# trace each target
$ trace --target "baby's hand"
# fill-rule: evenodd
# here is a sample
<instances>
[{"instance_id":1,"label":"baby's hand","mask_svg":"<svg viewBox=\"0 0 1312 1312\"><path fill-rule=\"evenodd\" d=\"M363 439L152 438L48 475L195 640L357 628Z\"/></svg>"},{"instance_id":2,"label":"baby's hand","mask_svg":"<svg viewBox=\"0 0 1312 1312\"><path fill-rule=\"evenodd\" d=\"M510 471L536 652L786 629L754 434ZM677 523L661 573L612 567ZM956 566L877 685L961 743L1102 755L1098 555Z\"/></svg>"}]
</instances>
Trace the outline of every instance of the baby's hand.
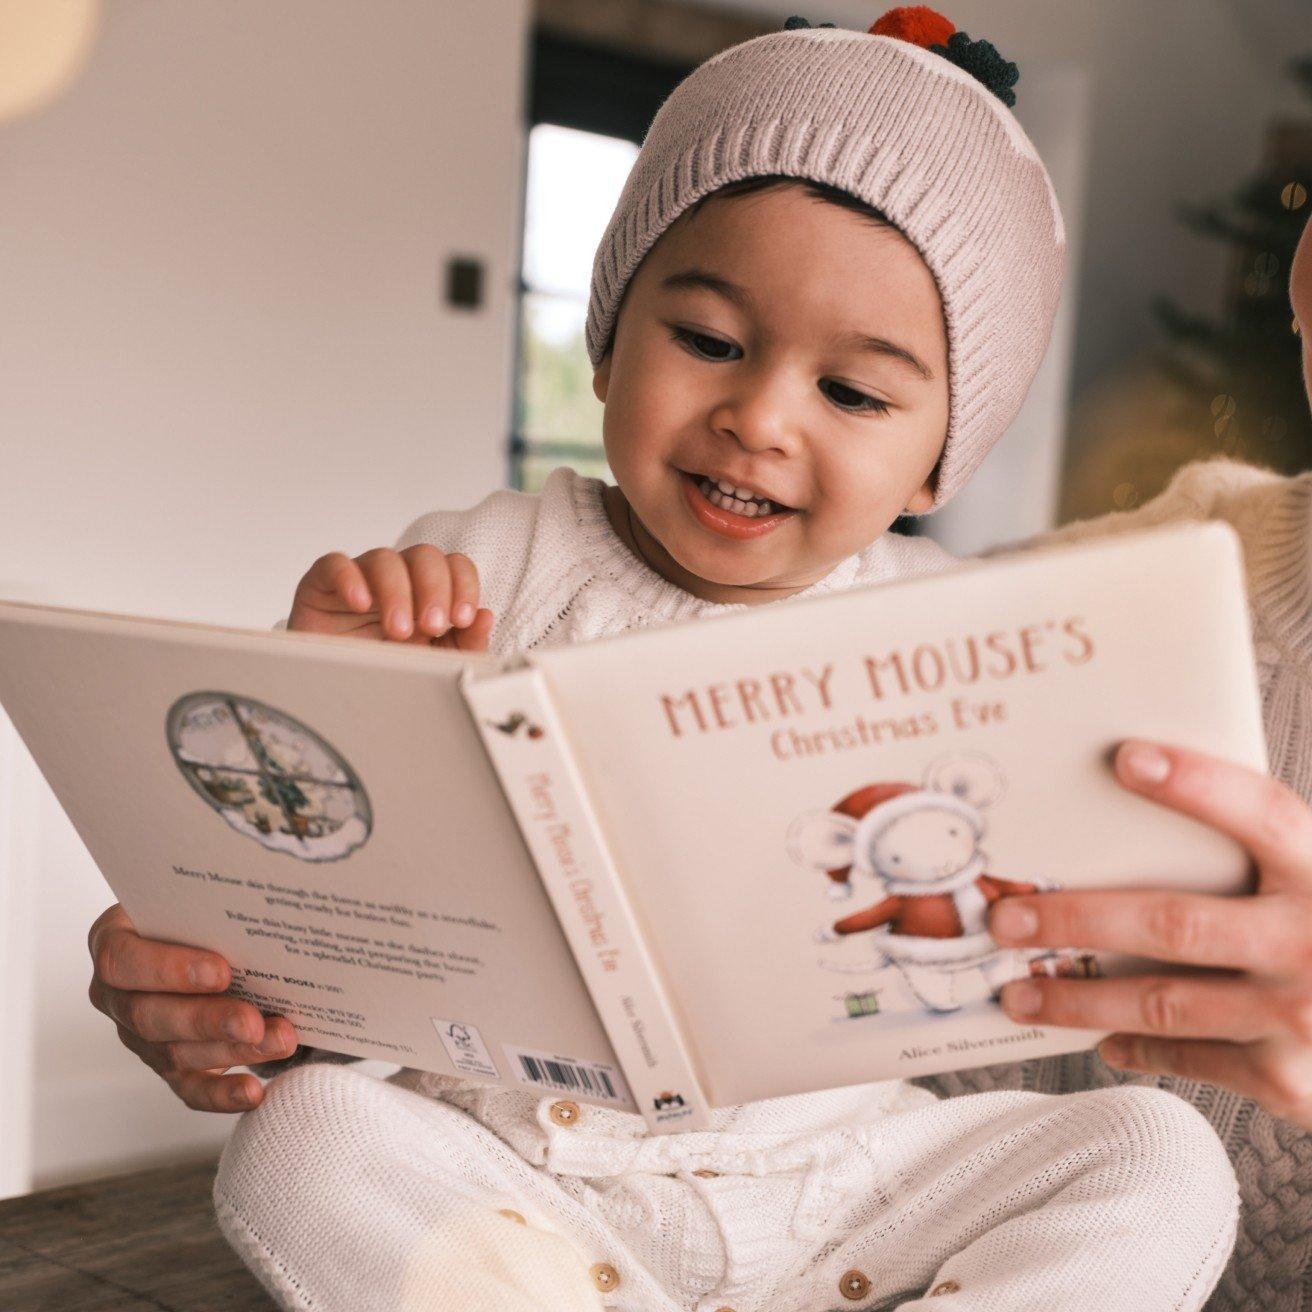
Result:
<instances>
[{"instance_id":1,"label":"baby's hand","mask_svg":"<svg viewBox=\"0 0 1312 1312\"><path fill-rule=\"evenodd\" d=\"M445 553L428 544L417 544L398 553L387 548L375 548L353 559L338 551L316 559L297 587L287 627L296 630L408 642L466 651L486 651L494 617L490 610L478 607L479 581L474 563L462 553Z\"/></svg>"}]
</instances>

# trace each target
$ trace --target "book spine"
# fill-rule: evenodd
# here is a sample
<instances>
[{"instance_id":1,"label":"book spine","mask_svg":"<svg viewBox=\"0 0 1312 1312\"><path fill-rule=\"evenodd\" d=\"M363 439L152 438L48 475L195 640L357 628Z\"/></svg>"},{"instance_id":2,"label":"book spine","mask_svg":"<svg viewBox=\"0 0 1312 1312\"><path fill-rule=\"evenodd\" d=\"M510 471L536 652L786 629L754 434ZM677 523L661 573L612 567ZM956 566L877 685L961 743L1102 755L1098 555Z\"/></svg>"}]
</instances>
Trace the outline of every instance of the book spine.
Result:
<instances>
[{"instance_id":1,"label":"book spine","mask_svg":"<svg viewBox=\"0 0 1312 1312\"><path fill-rule=\"evenodd\" d=\"M467 671L461 681L466 700L634 1098L653 1134L710 1128L710 1106L667 995L557 717L541 672L530 667L479 679Z\"/></svg>"}]
</instances>

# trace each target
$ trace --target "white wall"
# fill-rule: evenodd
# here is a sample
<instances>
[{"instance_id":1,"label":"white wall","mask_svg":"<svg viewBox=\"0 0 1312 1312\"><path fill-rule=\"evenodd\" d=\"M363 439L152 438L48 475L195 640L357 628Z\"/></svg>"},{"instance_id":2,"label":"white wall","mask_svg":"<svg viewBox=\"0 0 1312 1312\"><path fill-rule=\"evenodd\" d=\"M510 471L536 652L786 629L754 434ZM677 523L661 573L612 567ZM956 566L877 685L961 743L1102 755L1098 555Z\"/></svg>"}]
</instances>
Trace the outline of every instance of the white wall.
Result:
<instances>
[{"instance_id":1,"label":"white wall","mask_svg":"<svg viewBox=\"0 0 1312 1312\"><path fill-rule=\"evenodd\" d=\"M471 6L459 0L282 0L274 6L254 0L112 0L84 76L43 112L0 125L0 596L264 627L286 612L296 579L319 553L389 544L412 517L433 506L470 504L505 481L520 218L528 0ZM32 1174L43 1185L218 1142L231 1120L189 1111L128 1052L87 1000L86 929L112 897L45 787L17 819L0 804L0 861L11 844L28 844L36 943ZM442 267L451 253L485 260L487 304L478 311L451 310L440 299ZM21 1131L22 1105L0 1100L0 1137ZM11 999L24 984L0 958L0 988ZM0 760L0 776L32 770L22 753ZM0 1192L16 1181L0 1158Z\"/></svg>"},{"instance_id":2,"label":"white wall","mask_svg":"<svg viewBox=\"0 0 1312 1312\"><path fill-rule=\"evenodd\" d=\"M50 796L8 719L0 711L0 1050L4 1055L3 1075L0 1079L0 1199L26 1190L31 1178L33 1137L35 953L33 949L34 882L29 876L36 867L38 829L35 822L43 794Z\"/></svg>"}]
</instances>

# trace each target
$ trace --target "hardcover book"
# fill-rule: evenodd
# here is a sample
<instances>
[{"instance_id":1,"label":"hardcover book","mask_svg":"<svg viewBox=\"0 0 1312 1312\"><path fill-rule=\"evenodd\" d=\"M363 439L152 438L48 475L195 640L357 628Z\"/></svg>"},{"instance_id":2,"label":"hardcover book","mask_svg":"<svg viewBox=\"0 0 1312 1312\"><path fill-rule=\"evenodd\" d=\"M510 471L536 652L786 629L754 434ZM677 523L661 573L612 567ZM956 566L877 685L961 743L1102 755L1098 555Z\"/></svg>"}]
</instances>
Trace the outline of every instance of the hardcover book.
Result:
<instances>
[{"instance_id":1,"label":"hardcover book","mask_svg":"<svg viewBox=\"0 0 1312 1312\"><path fill-rule=\"evenodd\" d=\"M301 633L254 631L0 602L0 701L139 933L219 951L233 965L233 994L292 1020L303 1042L354 1055L641 1112L654 1132L705 1128L716 1105L1089 1048L1102 1032L1014 1024L999 1007L1001 985L1030 973L1084 978L1166 966L1089 950L1003 950L988 935L987 911L999 898L1055 888L1145 886L1235 895L1249 888L1250 859L1234 840L1122 788L1109 769L1113 745L1131 735L1194 748L1265 772L1267 764L1238 537L1225 523L1177 525L962 564L945 572L507 657Z\"/></svg>"}]
</instances>

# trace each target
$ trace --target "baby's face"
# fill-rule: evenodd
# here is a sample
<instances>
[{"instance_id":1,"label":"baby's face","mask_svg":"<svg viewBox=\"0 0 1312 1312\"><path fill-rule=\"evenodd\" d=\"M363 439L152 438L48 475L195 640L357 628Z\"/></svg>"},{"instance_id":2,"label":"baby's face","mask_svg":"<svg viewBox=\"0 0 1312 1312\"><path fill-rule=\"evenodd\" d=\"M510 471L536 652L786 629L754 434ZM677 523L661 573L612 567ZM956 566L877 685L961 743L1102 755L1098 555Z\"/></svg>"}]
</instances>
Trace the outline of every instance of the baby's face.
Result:
<instances>
[{"instance_id":1,"label":"baby's face","mask_svg":"<svg viewBox=\"0 0 1312 1312\"><path fill-rule=\"evenodd\" d=\"M604 448L622 497L608 505L613 524L631 512L634 543L654 569L696 595L716 601L767 601L807 587L843 559L876 540L904 509L926 510L933 501L931 475L945 441L949 411L946 327L935 279L915 248L900 234L788 184L745 196L712 198L665 231L627 286L611 350L594 375L594 391L604 403ZM764 496L788 509L765 515L708 500L700 485L707 474ZM878 339L877 349L862 349L856 338Z\"/></svg>"}]
</instances>

